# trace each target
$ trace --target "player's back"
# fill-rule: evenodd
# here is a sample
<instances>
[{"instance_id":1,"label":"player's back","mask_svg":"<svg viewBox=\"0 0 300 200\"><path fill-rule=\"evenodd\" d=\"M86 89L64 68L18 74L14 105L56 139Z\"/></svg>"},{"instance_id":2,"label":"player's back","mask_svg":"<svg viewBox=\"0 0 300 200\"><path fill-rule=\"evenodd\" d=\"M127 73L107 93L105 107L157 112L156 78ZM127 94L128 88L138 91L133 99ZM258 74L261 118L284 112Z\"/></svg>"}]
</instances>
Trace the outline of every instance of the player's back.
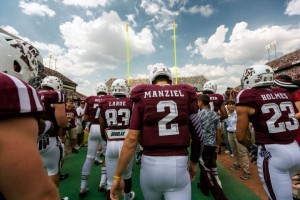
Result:
<instances>
[{"instance_id":1,"label":"player's back","mask_svg":"<svg viewBox=\"0 0 300 200\"><path fill-rule=\"evenodd\" d=\"M128 98L110 98L100 102L99 106L101 114L104 118L106 122L107 127L106 131L106 135L108 140L124 140L128 132L129 126L132 110L132 103L130 99Z\"/></svg>"},{"instance_id":2,"label":"player's back","mask_svg":"<svg viewBox=\"0 0 300 200\"><path fill-rule=\"evenodd\" d=\"M255 138L257 144L287 144L293 142L298 130L299 126L298 120L294 117L295 113L295 107L291 100L291 96L285 89L279 88L252 88L240 92L237 97L237 105L242 105L251 107L255 109L256 111L254 115L250 116L250 123L251 121L255 130Z\"/></svg>"},{"instance_id":3,"label":"player's back","mask_svg":"<svg viewBox=\"0 0 300 200\"><path fill-rule=\"evenodd\" d=\"M85 112L84 114L89 116L90 118L91 124L99 124L99 120L100 110L98 108L100 102L106 99L113 98L111 95L101 95L99 96L90 96L86 98L86 103L87 103L86 107Z\"/></svg>"},{"instance_id":4,"label":"player's back","mask_svg":"<svg viewBox=\"0 0 300 200\"><path fill-rule=\"evenodd\" d=\"M225 99L223 95L215 93L216 94L207 94L210 98L210 104L209 102L210 109L216 111L214 112L218 112Z\"/></svg>"},{"instance_id":5,"label":"player's back","mask_svg":"<svg viewBox=\"0 0 300 200\"><path fill-rule=\"evenodd\" d=\"M65 97L63 93L57 91L51 90L42 90L38 92L38 93L44 105L46 111L44 115L42 117L43 120L48 120L52 122L54 126L53 134L58 134L59 128L55 116L55 110L53 106L53 104L61 104L65 103Z\"/></svg>"},{"instance_id":6,"label":"player's back","mask_svg":"<svg viewBox=\"0 0 300 200\"><path fill-rule=\"evenodd\" d=\"M192 106L197 100L196 92L191 86L183 84L181 85L141 85L136 87L132 90L131 97L132 101L135 103L134 106L140 106L142 114L142 124L140 128L142 136L142 145L144 148L144 155L186 155L186 147L190 145L189 124L189 117L191 113L197 113L196 105ZM133 119L131 122L135 123Z\"/></svg>"}]
</instances>

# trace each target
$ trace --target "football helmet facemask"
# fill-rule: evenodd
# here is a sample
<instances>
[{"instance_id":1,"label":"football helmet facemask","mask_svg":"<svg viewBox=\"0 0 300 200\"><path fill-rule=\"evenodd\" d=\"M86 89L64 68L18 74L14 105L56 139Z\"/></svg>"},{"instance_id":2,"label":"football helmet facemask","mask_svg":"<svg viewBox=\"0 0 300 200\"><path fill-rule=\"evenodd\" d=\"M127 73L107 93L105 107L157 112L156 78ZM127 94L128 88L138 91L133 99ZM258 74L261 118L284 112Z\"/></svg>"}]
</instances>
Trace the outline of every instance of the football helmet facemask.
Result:
<instances>
[{"instance_id":1,"label":"football helmet facemask","mask_svg":"<svg viewBox=\"0 0 300 200\"><path fill-rule=\"evenodd\" d=\"M37 49L30 44L24 41L17 39L5 34L0 33L0 47L1 51L0 56L0 71L8 74L18 78L34 86L40 86L40 79L38 75L40 73L44 70L43 61L42 57Z\"/></svg>"},{"instance_id":2,"label":"football helmet facemask","mask_svg":"<svg viewBox=\"0 0 300 200\"><path fill-rule=\"evenodd\" d=\"M243 89L249 89L255 87L268 86L273 85L274 79L273 77L274 73L273 69L269 66L262 64L255 64L245 69L241 81L241 85Z\"/></svg>"},{"instance_id":3,"label":"football helmet facemask","mask_svg":"<svg viewBox=\"0 0 300 200\"><path fill-rule=\"evenodd\" d=\"M108 94L108 89L105 83L99 83L96 88L96 94L98 95L100 93L104 93Z\"/></svg>"},{"instance_id":4,"label":"football helmet facemask","mask_svg":"<svg viewBox=\"0 0 300 200\"><path fill-rule=\"evenodd\" d=\"M217 89L217 84L215 82L211 81L207 81L204 85L203 87L203 91L209 91L215 93L216 93Z\"/></svg>"},{"instance_id":5,"label":"football helmet facemask","mask_svg":"<svg viewBox=\"0 0 300 200\"><path fill-rule=\"evenodd\" d=\"M126 80L122 79L117 79L112 83L111 88L111 92L113 96L123 95L127 97L128 97L130 93L130 89L128 85Z\"/></svg>"},{"instance_id":6,"label":"football helmet facemask","mask_svg":"<svg viewBox=\"0 0 300 200\"><path fill-rule=\"evenodd\" d=\"M159 66L156 66L151 70L149 78L150 84L153 84L155 80L158 76L167 76L172 85L173 79L172 73L170 69L162 65L157 65Z\"/></svg>"},{"instance_id":7,"label":"football helmet facemask","mask_svg":"<svg viewBox=\"0 0 300 200\"><path fill-rule=\"evenodd\" d=\"M58 77L54 76L48 76L44 78L41 84L42 87L44 87L44 86L52 88L53 90L61 92L63 88L63 83Z\"/></svg>"}]
</instances>

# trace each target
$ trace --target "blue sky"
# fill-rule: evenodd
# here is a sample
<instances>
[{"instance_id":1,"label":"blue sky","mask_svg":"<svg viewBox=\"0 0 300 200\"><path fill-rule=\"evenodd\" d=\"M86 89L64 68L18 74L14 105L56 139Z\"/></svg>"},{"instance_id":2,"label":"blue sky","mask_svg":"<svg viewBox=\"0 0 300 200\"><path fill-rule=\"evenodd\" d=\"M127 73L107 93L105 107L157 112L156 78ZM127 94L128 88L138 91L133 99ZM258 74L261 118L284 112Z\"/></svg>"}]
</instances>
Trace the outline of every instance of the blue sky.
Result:
<instances>
[{"instance_id":1,"label":"blue sky","mask_svg":"<svg viewBox=\"0 0 300 200\"><path fill-rule=\"evenodd\" d=\"M264 63L268 61L268 54L264 47L276 40L278 45L270 47L270 58L275 59L275 46L277 53L277 57L300 48L300 0L164 0L141 0L137 1L129 0L32 0L10 1L0 0L1 9L0 16L0 27L29 41L41 51L44 58L44 65L54 68L55 62L52 57L56 58L56 69L78 83L78 91L90 96L94 94L97 83L107 80L112 77L119 78L127 78L126 39L125 25L129 23L129 36L131 60L131 78L147 77L150 69L159 63L169 67L174 71L173 22L177 24L176 34L177 38L177 63L179 76L205 75L209 80L215 80L219 88L232 87L240 85L240 78L244 68L254 63ZM52 54L51 65L49 58Z\"/></svg>"}]
</instances>

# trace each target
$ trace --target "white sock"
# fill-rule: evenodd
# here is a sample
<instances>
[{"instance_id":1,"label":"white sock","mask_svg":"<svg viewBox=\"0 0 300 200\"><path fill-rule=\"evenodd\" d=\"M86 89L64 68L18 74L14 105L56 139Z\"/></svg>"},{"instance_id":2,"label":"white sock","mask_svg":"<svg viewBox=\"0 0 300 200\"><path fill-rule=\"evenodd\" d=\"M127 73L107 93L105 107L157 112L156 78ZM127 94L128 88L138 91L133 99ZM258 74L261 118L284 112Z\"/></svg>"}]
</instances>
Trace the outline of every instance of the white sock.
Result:
<instances>
[{"instance_id":1,"label":"white sock","mask_svg":"<svg viewBox=\"0 0 300 200\"><path fill-rule=\"evenodd\" d=\"M87 187L87 185L88 175L82 175L81 178L81 183L80 188L81 190Z\"/></svg>"},{"instance_id":2,"label":"white sock","mask_svg":"<svg viewBox=\"0 0 300 200\"><path fill-rule=\"evenodd\" d=\"M127 193L124 193L124 200L128 200L130 197L131 192Z\"/></svg>"},{"instance_id":3,"label":"white sock","mask_svg":"<svg viewBox=\"0 0 300 200\"><path fill-rule=\"evenodd\" d=\"M214 176L219 186L222 188L222 185L218 175L216 175Z\"/></svg>"},{"instance_id":4,"label":"white sock","mask_svg":"<svg viewBox=\"0 0 300 200\"><path fill-rule=\"evenodd\" d=\"M101 177L100 186L102 183L106 183L107 174L106 173L106 167L102 167L101 170L102 174L101 172Z\"/></svg>"},{"instance_id":5,"label":"white sock","mask_svg":"<svg viewBox=\"0 0 300 200\"><path fill-rule=\"evenodd\" d=\"M95 160L98 160L100 156L100 151L97 151L95 156Z\"/></svg>"}]
</instances>

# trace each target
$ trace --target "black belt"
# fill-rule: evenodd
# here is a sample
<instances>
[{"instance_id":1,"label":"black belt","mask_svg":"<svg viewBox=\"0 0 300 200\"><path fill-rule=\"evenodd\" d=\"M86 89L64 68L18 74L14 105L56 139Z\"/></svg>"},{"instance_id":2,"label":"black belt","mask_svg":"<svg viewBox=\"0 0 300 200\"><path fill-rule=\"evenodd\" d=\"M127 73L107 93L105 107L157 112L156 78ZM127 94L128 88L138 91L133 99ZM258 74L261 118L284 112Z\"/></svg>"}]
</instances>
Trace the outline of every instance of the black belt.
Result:
<instances>
[{"instance_id":1,"label":"black belt","mask_svg":"<svg viewBox=\"0 0 300 200\"><path fill-rule=\"evenodd\" d=\"M228 131L228 133L234 134L236 132L232 132Z\"/></svg>"}]
</instances>

